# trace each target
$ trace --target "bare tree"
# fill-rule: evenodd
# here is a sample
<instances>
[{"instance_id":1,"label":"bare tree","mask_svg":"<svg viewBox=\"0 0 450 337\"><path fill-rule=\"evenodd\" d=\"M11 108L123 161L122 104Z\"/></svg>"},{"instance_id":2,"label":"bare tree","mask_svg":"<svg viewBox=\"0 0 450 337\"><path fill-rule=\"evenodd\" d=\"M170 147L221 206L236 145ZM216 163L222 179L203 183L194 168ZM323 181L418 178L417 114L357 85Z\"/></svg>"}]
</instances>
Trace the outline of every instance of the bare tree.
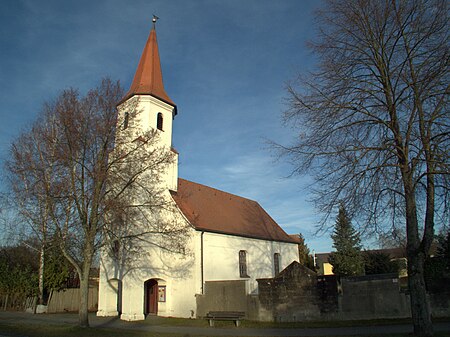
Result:
<instances>
[{"instance_id":1,"label":"bare tree","mask_svg":"<svg viewBox=\"0 0 450 337\"><path fill-rule=\"evenodd\" d=\"M79 322L81 326L89 326L88 308L89 275L96 253L102 248L112 251L117 243L127 248L134 241L154 242L154 234L170 237L165 246L170 250L172 245L182 244L184 240L176 241L176 234L182 235L185 229L152 216L169 207L169 199L165 198L161 172L173 163L174 154L171 150L160 146L158 134L153 130L135 135L116 132L124 121L117 121L116 103L124 96L119 84L106 79L99 87L90 91L83 98L74 89L63 91L55 101L45 105L42 116L29 131L23 133L12 146L12 156L7 166L14 195L21 212L34 208L37 213L33 225L45 226L45 234L55 237L62 252L78 273L80 280L80 299ZM138 115L140 111L132 110L134 106L126 106L130 113Z\"/></svg>"},{"instance_id":2,"label":"bare tree","mask_svg":"<svg viewBox=\"0 0 450 337\"><path fill-rule=\"evenodd\" d=\"M394 248L400 248L406 251L406 228L389 228L389 231L380 233L378 236L378 244L379 244L381 248L387 248L385 249Z\"/></svg>"},{"instance_id":3,"label":"bare tree","mask_svg":"<svg viewBox=\"0 0 450 337\"><path fill-rule=\"evenodd\" d=\"M319 31L316 40L309 45L318 57L318 70L309 76L302 76L288 85L288 108L284 116L286 121L299 131L294 144L281 149L295 162L295 173L312 172L316 176L315 203L324 215L323 227L341 201L354 219L359 219L366 229L375 232L385 225L397 228L401 225L406 227L409 283L414 330L416 335L429 336L433 333L423 274L423 265L433 239L435 225L448 219L449 183L450 117L448 107L449 82L448 69L448 10L446 1L436 0L425 1L367 0L329 0L317 15Z\"/></svg>"},{"instance_id":4,"label":"bare tree","mask_svg":"<svg viewBox=\"0 0 450 337\"><path fill-rule=\"evenodd\" d=\"M50 219L50 212L51 202L49 198L49 192L50 185L49 178L52 171L53 159L55 148L46 143L46 141L42 136L45 130L43 122L39 121L27 132L21 134L12 147L11 153L12 157L7 166L10 171L16 173L9 176L13 198L9 198L5 197L5 201L9 203L9 207L15 205L18 212L15 216L23 222L21 228L15 223L12 232L21 237L19 241L23 242L29 235L38 240L39 247L31 247L39 252L40 259L39 266L39 283L38 304L43 304L44 290L44 276L45 254L47 242L47 225Z\"/></svg>"}]
</instances>

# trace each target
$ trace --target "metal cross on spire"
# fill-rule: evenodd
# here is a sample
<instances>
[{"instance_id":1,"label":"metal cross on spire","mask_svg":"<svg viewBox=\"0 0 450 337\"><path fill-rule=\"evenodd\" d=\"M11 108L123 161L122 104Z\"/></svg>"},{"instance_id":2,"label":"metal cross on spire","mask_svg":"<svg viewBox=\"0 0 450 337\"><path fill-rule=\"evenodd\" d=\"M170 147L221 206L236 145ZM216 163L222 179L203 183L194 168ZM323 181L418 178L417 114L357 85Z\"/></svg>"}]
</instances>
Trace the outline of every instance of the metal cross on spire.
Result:
<instances>
[{"instance_id":1,"label":"metal cross on spire","mask_svg":"<svg viewBox=\"0 0 450 337\"><path fill-rule=\"evenodd\" d=\"M159 18L159 17L153 14L153 20L152 18L153 25L153 29L157 28L156 27L156 22Z\"/></svg>"}]
</instances>

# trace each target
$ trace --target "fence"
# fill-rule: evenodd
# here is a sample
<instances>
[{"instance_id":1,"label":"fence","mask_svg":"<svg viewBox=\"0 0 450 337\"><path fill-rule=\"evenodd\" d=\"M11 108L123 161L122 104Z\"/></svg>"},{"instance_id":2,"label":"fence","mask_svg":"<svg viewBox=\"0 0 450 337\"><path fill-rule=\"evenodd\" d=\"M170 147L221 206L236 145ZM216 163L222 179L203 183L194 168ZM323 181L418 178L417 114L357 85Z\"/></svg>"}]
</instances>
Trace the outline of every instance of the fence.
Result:
<instances>
[{"instance_id":1,"label":"fence","mask_svg":"<svg viewBox=\"0 0 450 337\"><path fill-rule=\"evenodd\" d=\"M7 311L21 311L25 310L27 304L27 300L28 298L26 294L20 293L0 293L0 310Z\"/></svg>"},{"instance_id":2,"label":"fence","mask_svg":"<svg viewBox=\"0 0 450 337\"><path fill-rule=\"evenodd\" d=\"M60 291L52 291L48 301L47 310L48 313L69 312L75 312L79 310L79 304L80 288L71 288ZM88 304L88 310L94 312L92 311L97 311L98 305L98 287L89 287Z\"/></svg>"},{"instance_id":3,"label":"fence","mask_svg":"<svg viewBox=\"0 0 450 337\"><path fill-rule=\"evenodd\" d=\"M51 313L68 312L77 312L79 309L79 304L80 288L70 288L59 291L52 291L49 297L45 312ZM17 293L15 294L0 294L0 310L7 311L19 311L36 312L37 296L27 296L23 294ZM98 287L90 287L88 297L88 310L92 312L97 311L98 305Z\"/></svg>"}]
</instances>

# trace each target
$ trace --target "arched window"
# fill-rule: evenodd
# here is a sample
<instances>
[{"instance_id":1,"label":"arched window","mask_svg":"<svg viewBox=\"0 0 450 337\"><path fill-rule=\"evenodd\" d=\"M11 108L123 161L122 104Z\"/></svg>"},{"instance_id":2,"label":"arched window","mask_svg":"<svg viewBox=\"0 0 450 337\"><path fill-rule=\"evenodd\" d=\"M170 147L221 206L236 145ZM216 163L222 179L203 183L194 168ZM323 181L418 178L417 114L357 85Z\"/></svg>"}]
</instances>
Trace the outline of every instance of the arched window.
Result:
<instances>
[{"instance_id":1,"label":"arched window","mask_svg":"<svg viewBox=\"0 0 450 337\"><path fill-rule=\"evenodd\" d=\"M279 274L280 270L280 261L281 257L279 253L274 253L274 270L275 276Z\"/></svg>"},{"instance_id":2,"label":"arched window","mask_svg":"<svg viewBox=\"0 0 450 337\"><path fill-rule=\"evenodd\" d=\"M127 129L128 128L129 118L129 113L127 112L125 112L123 125L123 129Z\"/></svg>"},{"instance_id":3,"label":"arched window","mask_svg":"<svg viewBox=\"0 0 450 337\"><path fill-rule=\"evenodd\" d=\"M163 117L162 113L158 113L157 116L157 129L162 131L163 129Z\"/></svg>"},{"instance_id":4,"label":"arched window","mask_svg":"<svg viewBox=\"0 0 450 337\"><path fill-rule=\"evenodd\" d=\"M247 266L246 255L246 251L244 250L240 250L239 253L239 270L240 276L241 278L245 278L249 277L247 273Z\"/></svg>"}]
</instances>

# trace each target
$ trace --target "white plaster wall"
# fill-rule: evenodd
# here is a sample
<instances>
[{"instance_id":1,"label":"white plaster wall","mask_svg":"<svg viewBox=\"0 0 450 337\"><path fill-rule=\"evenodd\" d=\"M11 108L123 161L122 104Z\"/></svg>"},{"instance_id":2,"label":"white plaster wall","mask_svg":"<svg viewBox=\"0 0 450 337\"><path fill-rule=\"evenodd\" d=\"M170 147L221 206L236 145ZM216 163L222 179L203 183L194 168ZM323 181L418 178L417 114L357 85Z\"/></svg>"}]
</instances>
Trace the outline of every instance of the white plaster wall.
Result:
<instances>
[{"instance_id":1,"label":"white plaster wall","mask_svg":"<svg viewBox=\"0 0 450 337\"><path fill-rule=\"evenodd\" d=\"M119 106L118 111L117 132L125 132L129 134L130 142L150 130L156 130L160 138L158 146L162 146L168 149L172 149L172 131L174 115L174 107L163 102L149 95L136 95ZM167 168L166 172L162 172L167 186L170 190L176 191L178 180L178 154L174 152L174 162ZM158 113L163 113L163 131L157 130L157 116ZM129 114L129 127L127 131L123 130L124 115L127 111Z\"/></svg>"},{"instance_id":2,"label":"white plaster wall","mask_svg":"<svg viewBox=\"0 0 450 337\"><path fill-rule=\"evenodd\" d=\"M124 103L119 107L119 111L123 113L129 109L135 110L137 113L136 117L140 124L135 126L140 128L144 132L152 129L156 129L157 125L157 113L163 113L163 130L161 133L162 142L169 147L172 145L172 128L174 108L171 106L150 95L136 95L128 101Z\"/></svg>"},{"instance_id":3,"label":"white plaster wall","mask_svg":"<svg viewBox=\"0 0 450 337\"><path fill-rule=\"evenodd\" d=\"M158 314L162 316L169 316L188 317L195 316L195 287L197 283L195 279L194 246L194 230L190 229L185 236L187 241L184 250L185 254L170 252L163 249L171 246L160 240L180 240L176 237L163 239L159 236L150 234L140 238L150 242L141 246L139 251L131 256L122 255L118 260L110 256L106 250L101 251L101 257L99 291L99 307L97 315L102 316L113 316L118 315L118 282L122 282L121 304L122 314L121 318L127 320L139 320L144 319L144 283L150 279L157 279L159 285L166 284L166 302L159 302ZM141 135L150 130L156 130L159 138L157 144L153 144L146 150L151 151L156 147L165 147L168 151L172 146L172 135L173 107L149 95L137 95L118 106L117 137L124 144L131 143ZM152 211L145 216L153 222L151 229L146 227L144 221L140 226L136 226L136 232L155 231L155 225L188 227L187 221L177 209L170 195L168 190L177 190L178 172L178 154L174 153L174 162L161 172L164 196L172 207L171 211L166 205L163 210L157 214ZM157 130L157 113L163 113L163 131ZM128 127L124 129L124 121L126 111L129 115ZM139 194L132 197L139 205L140 199ZM140 178L146 180L145 175Z\"/></svg>"},{"instance_id":4,"label":"white plaster wall","mask_svg":"<svg viewBox=\"0 0 450 337\"><path fill-rule=\"evenodd\" d=\"M186 245L186 254L180 254L170 253L153 246L149 246L138 255L132 266L128 266L129 270L117 272L111 263L101 263L106 268L101 271L98 315L105 316L117 315L116 311L117 299L112 278L122 275L122 320L139 320L144 319L144 282L150 279L159 279L159 285L166 285L166 303L159 303L158 315L162 316L185 317L196 317L196 302L195 295L202 292L201 244L202 236L201 232L191 229L191 236ZM293 261L298 261L298 248L296 244L270 241L204 232L203 237L203 282L223 280L241 280L239 273L239 251L244 249L247 253L247 270L250 277L246 279L248 293L257 293L257 278L270 278L274 276L274 253L281 254L280 272ZM180 220L186 221L180 212Z\"/></svg>"},{"instance_id":5,"label":"white plaster wall","mask_svg":"<svg viewBox=\"0 0 450 337\"><path fill-rule=\"evenodd\" d=\"M98 307L97 316L115 316L119 315L117 304L118 302L118 283L121 282L121 277L117 275L118 268L114 268L104 249L100 253L101 257L100 262L99 289L98 300Z\"/></svg>"},{"instance_id":6,"label":"white plaster wall","mask_svg":"<svg viewBox=\"0 0 450 337\"><path fill-rule=\"evenodd\" d=\"M257 284L256 279L261 278L270 278L275 276L274 271L274 254L278 252L281 256L280 271L289 265L292 261L298 261L298 248L297 244L262 240L221 234L204 232L203 237L203 276L204 281L234 280L238 280L242 279L239 273L239 250L245 250L247 254L248 292L253 294L257 293ZM201 232L196 232L197 241L201 243Z\"/></svg>"},{"instance_id":7,"label":"white plaster wall","mask_svg":"<svg viewBox=\"0 0 450 337\"><path fill-rule=\"evenodd\" d=\"M166 303L159 303L158 311L158 315L163 316L190 317L196 311L195 290L194 257L192 250L192 239L187 246L188 253L184 255L182 254L170 253L156 247L149 247L139 255L138 260L134 268L124 276L123 281L124 286L123 290L122 319L128 320L141 319L144 309L144 282L150 279L158 279L158 285L166 285Z\"/></svg>"},{"instance_id":8,"label":"white plaster wall","mask_svg":"<svg viewBox=\"0 0 450 337\"><path fill-rule=\"evenodd\" d=\"M150 279L158 279L158 285L166 285L166 302L158 302L158 316L195 317L196 311L196 274L194 244L194 230L190 229L191 237L187 242L184 254L169 252L153 245L144 246L141 252L135 255L130 264L121 267L112 262L111 258L103 253L100 273L99 294L99 303L98 316L117 316L117 293L111 285L118 282L110 276L121 275L122 285L122 311L121 320L144 320L144 283Z\"/></svg>"}]
</instances>

